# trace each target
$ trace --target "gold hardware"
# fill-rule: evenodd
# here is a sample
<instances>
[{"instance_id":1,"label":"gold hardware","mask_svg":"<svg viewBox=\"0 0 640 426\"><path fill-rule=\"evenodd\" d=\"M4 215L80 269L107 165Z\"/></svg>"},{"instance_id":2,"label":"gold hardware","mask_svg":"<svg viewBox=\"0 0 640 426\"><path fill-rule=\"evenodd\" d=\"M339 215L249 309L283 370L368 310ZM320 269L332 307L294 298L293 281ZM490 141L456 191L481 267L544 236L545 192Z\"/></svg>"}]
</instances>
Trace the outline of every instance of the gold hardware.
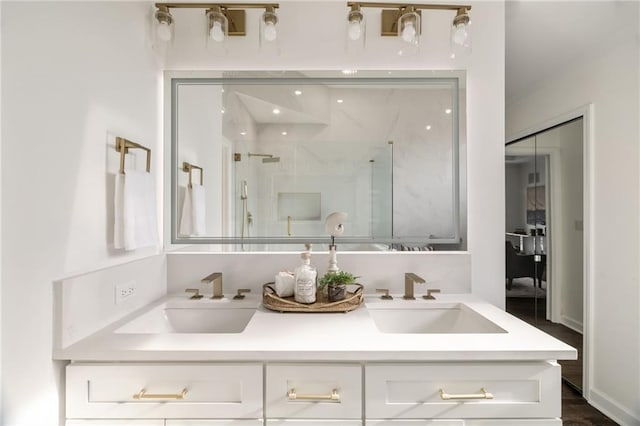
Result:
<instances>
[{"instance_id":1,"label":"gold hardware","mask_svg":"<svg viewBox=\"0 0 640 426\"><path fill-rule=\"evenodd\" d=\"M290 236L292 235L291 228L291 224L292 218L291 216L287 216L287 235Z\"/></svg>"},{"instance_id":2,"label":"gold hardware","mask_svg":"<svg viewBox=\"0 0 640 426\"><path fill-rule=\"evenodd\" d=\"M176 394L147 394L144 388L137 393L133 395L133 399L139 400L144 399L160 399L181 400L185 399L188 391L187 388L183 388L181 392Z\"/></svg>"},{"instance_id":3,"label":"gold hardware","mask_svg":"<svg viewBox=\"0 0 640 426\"><path fill-rule=\"evenodd\" d=\"M410 12L416 12L421 18L421 10L453 10L457 12L454 22L460 21L464 19L468 22L468 15L465 13L471 9L471 5L435 4L417 4L374 2L348 2L347 6L351 8L355 6L362 8L379 8L383 9L381 15L381 36L398 36L398 31L397 24L400 16L405 13ZM421 34L421 28L417 28L418 34Z\"/></svg>"},{"instance_id":4,"label":"gold hardware","mask_svg":"<svg viewBox=\"0 0 640 426\"><path fill-rule=\"evenodd\" d=\"M427 294L425 295L423 295L423 299L430 300L435 300L435 297L431 294L434 293L439 293L442 291L439 289L427 289Z\"/></svg>"},{"instance_id":5,"label":"gold hardware","mask_svg":"<svg viewBox=\"0 0 640 426\"><path fill-rule=\"evenodd\" d=\"M376 293L384 293L380 298L384 300L392 300L393 298L389 293L389 289L375 289Z\"/></svg>"},{"instance_id":6,"label":"gold hardware","mask_svg":"<svg viewBox=\"0 0 640 426\"><path fill-rule=\"evenodd\" d=\"M477 399L492 399L494 398L493 394L489 393L485 388L480 388L481 393L477 394L448 394L442 389L439 390L440 396L442 400L451 400L458 399L462 400Z\"/></svg>"},{"instance_id":7,"label":"gold hardware","mask_svg":"<svg viewBox=\"0 0 640 426\"><path fill-rule=\"evenodd\" d=\"M235 300L240 300L245 298L245 295L242 293L250 293L251 291L251 289L239 289L238 288L237 293L233 298Z\"/></svg>"},{"instance_id":8,"label":"gold hardware","mask_svg":"<svg viewBox=\"0 0 640 426\"><path fill-rule=\"evenodd\" d=\"M218 272L214 272L201 280L201 282L205 283L209 283L213 284L213 293L210 299L222 299L223 297L222 277L222 273Z\"/></svg>"},{"instance_id":9,"label":"gold hardware","mask_svg":"<svg viewBox=\"0 0 640 426\"><path fill-rule=\"evenodd\" d=\"M338 389L332 389L331 395L315 394L308 394L300 395L296 394L295 388L292 388L287 394L288 399L292 401L295 400L314 400L331 401L335 401L340 402L340 395Z\"/></svg>"},{"instance_id":10,"label":"gold hardware","mask_svg":"<svg viewBox=\"0 0 640 426\"><path fill-rule=\"evenodd\" d=\"M201 291L198 289L188 288L184 290L187 293L195 293L189 298L191 299L198 300L204 297L198 293Z\"/></svg>"},{"instance_id":11,"label":"gold hardware","mask_svg":"<svg viewBox=\"0 0 640 426\"><path fill-rule=\"evenodd\" d=\"M188 172L189 174L189 187L192 187L192 173L193 169L199 170L200 172L200 184L202 187L203 183L203 168L189 163L187 162L183 162L182 165L182 171L184 172Z\"/></svg>"},{"instance_id":12,"label":"gold hardware","mask_svg":"<svg viewBox=\"0 0 640 426\"><path fill-rule=\"evenodd\" d=\"M156 3L155 7L159 9L180 8L202 8L207 12L212 9L214 9L223 14L228 20L228 36L246 36L246 13L244 9L249 9L258 8L273 12L274 9L279 8L279 4L275 3Z\"/></svg>"},{"instance_id":13,"label":"gold hardware","mask_svg":"<svg viewBox=\"0 0 640 426\"><path fill-rule=\"evenodd\" d=\"M241 161L241 153L234 153L234 161L239 162L237 161Z\"/></svg>"},{"instance_id":14,"label":"gold hardware","mask_svg":"<svg viewBox=\"0 0 640 426\"><path fill-rule=\"evenodd\" d=\"M425 280L414 273L405 273L405 293L402 299L409 300L415 300L414 293L414 283L425 283Z\"/></svg>"},{"instance_id":15,"label":"gold hardware","mask_svg":"<svg viewBox=\"0 0 640 426\"><path fill-rule=\"evenodd\" d=\"M151 149L128 140L120 137L116 137L115 150L120 153L120 162L119 173L124 175L125 165L125 154L127 154L130 149L141 149L146 151L146 172L149 173L151 164Z\"/></svg>"}]
</instances>

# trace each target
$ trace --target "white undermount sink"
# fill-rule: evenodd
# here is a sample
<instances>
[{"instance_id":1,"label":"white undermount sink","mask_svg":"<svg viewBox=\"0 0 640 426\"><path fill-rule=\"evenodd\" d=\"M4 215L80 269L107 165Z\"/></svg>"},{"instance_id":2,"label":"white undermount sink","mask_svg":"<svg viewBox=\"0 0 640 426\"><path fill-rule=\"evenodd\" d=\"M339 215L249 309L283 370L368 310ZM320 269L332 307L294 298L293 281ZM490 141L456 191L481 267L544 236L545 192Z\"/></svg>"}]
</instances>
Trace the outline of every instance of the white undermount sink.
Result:
<instances>
[{"instance_id":1,"label":"white undermount sink","mask_svg":"<svg viewBox=\"0 0 640 426\"><path fill-rule=\"evenodd\" d=\"M114 331L116 333L145 334L190 333L239 333L243 332L255 312L255 308L209 307L204 308L190 307L170 307L164 303L135 318Z\"/></svg>"},{"instance_id":2,"label":"white undermount sink","mask_svg":"<svg viewBox=\"0 0 640 426\"><path fill-rule=\"evenodd\" d=\"M460 334L465 333L477 334L482 333L506 333L506 331L478 313L461 303L447 303L443 304L435 302L431 304L424 304L416 308L401 307L397 308L387 308L381 307L369 308L369 313L373 319L376 326L381 333L433 334L456 333Z\"/></svg>"}]
</instances>

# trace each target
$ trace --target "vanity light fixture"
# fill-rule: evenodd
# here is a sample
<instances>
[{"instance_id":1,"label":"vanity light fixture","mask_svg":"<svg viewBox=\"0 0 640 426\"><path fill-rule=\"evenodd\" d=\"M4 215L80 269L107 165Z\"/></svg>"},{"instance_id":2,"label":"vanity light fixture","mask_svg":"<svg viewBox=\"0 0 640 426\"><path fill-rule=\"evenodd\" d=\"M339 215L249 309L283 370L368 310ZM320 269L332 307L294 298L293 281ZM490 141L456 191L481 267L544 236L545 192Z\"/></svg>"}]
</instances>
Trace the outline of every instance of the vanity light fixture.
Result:
<instances>
[{"instance_id":1,"label":"vanity light fixture","mask_svg":"<svg viewBox=\"0 0 640 426\"><path fill-rule=\"evenodd\" d=\"M273 3L176 3L155 3L156 11L154 15L155 35L160 41L170 41L173 37L174 20L169 11L172 8L189 8L204 9L206 20L206 30L207 40L216 43L224 43L228 36L246 36L245 9L265 9L260 19L261 35L261 40L274 41L277 37L275 26L278 21L275 11L279 4Z\"/></svg>"},{"instance_id":2,"label":"vanity light fixture","mask_svg":"<svg viewBox=\"0 0 640 426\"><path fill-rule=\"evenodd\" d=\"M173 22L173 18L167 6L159 6L154 15L154 35L156 39L162 42L170 42L173 38L174 27Z\"/></svg>"},{"instance_id":3,"label":"vanity light fixture","mask_svg":"<svg viewBox=\"0 0 640 426\"><path fill-rule=\"evenodd\" d=\"M221 7L219 6L214 6L206 11L207 33L207 39L219 43L224 42L228 35L228 26L229 22Z\"/></svg>"},{"instance_id":4,"label":"vanity light fixture","mask_svg":"<svg viewBox=\"0 0 640 426\"><path fill-rule=\"evenodd\" d=\"M401 10L397 25L397 32L401 42L401 47L398 51L398 54L402 56L413 55L417 53L419 46L421 27L421 17L420 15L414 6L407 6Z\"/></svg>"},{"instance_id":5,"label":"vanity light fixture","mask_svg":"<svg viewBox=\"0 0 640 426\"><path fill-rule=\"evenodd\" d=\"M470 19L466 7L461 7L458 11L452 23L450 39L451 43L451 57L454 58L460 54L470 54L471 46Z\"/></svg>"},{"instance_id":6,"label":"vanity light fixture","mask_svg":"<svg viewBox=\"0 0 640 426\"><path fill-rule=\"evenodd\" d=\"M440 4L417 4L373 2L348 2L347 5L351 10L363 8L383 8L381 15L381 36L397 36L400 41L399 55L405 56L417 53L420 41L422 10L450 10L457 12L452 24L450 37L452 52L452 57L455 57L455 51L461 48L468 51L470 47L470 34L469 29L470 19L468 13L472 6L468 5ZM352 20L349 18L350 26Z\"/></svg>"},{"instance_id":7,"label":"vanity light fixture","mask_svg":"<svg viewBox=\"0 0 640 426\"><path fill-rule=\"evenodd\" d=\"M361 10L359 3L353 3L350 5L351 9L349 12L347 17L348 21L347 33L348 39L352 41L356 41L364 39L365 27L364 15Z\"/></svg>"},{"instance_id":8,"label":"vanity light fixture","mask_svg":"<svg viewBox=\"0 0 640 426\"><path fill-rule=\"evenodd\" d=\"M260 21L260 39L261 45L265 43L274 43L277 39L277 29L276 25L278 22L278 18L275 12L275 7L270 5L265 7L265 11L262 15Z\"/></svg>"},{"instance_id":9,"label":"vanity light fixture","mask_svg":"<svg viewBox=\"0 0 640 426\"><path fill-rule=\"evenodd\" d=\"M337 103L341 104L345 101L343 99L337 99Z\"/></svg>"}]
</instances>

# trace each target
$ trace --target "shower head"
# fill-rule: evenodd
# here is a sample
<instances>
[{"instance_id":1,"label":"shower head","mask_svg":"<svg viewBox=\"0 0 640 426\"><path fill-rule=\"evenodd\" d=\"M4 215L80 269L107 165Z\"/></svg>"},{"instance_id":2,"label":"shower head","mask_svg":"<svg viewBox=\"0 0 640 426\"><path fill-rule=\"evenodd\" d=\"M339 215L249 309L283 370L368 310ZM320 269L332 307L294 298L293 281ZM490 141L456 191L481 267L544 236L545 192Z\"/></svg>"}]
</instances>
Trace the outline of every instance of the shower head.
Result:
<instances>
[{"instance_id":1,"label":"shower head","mask_svg":"<svg viewBox=\"0 0 640 426\"><path fill-rule=\"evenodd\" d=\"M274 157L273 154L266 154L248 153L248 158L255 157L263 157L262 162L265 163L275 163L280 161L280 157Z\"/></svg>"}]
</instances>

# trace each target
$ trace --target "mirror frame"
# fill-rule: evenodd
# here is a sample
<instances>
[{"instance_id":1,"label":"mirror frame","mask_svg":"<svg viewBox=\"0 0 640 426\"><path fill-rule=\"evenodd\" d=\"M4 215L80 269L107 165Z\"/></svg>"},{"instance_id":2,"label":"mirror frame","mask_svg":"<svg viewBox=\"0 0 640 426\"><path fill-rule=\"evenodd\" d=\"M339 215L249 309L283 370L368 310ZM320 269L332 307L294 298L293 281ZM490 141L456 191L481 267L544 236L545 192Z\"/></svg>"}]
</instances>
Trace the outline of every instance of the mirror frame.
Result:
<instances>
[{"instance_id":1,"label":"mirror frame","mask_svg":"<svg viewBox=\"0 0 640 426\"><path fill-rule=\"evenodd\" d=\"M393 70L394 77L387 77L391 71L381 70L363 71L360 76L348 75L335 77L342 71L313 71L321 77L293 77L286 75L288 71L252 70L254 71L183 71L165 72L165 96L167 108L165 108L165 134L170 134L170 138L166 138L171 155L169 161L164 162L170 166L170 205L168 211L170 218L170 244L189 245L219 244L225 246L284 244L291 245L291 251L305 243L322 244L331 245L331 236L251 237L186 237L178 235L178 174L181 169L178 159L177 122L177 87L182 84L203 84L208 83L222 85L226 83L279 84L305 83L342 84L355 81L362 84L387 84L391 83L402 84L436 83L450 84L456 95L452 97L453 123L452 163L454 171L452 178L453 189L452 196L454 235L450 238L431 238L427 236L383 237L369 237L347 236L338 238L341 245L348 244L462 244L461 250L466 250L466 243L461 236L461 187L460 92L461 82L466 84L466 75L464 71L448 70L440 72L436 71ZM265 72L269 77L239 76L243 74L252 75ZM233 77L223 77L228 73ZM232 248L227 251L240 251ZM427 72L433 76L424 76ZM466 194L464 194L465 204L466 208Z\"/></svg>"}]
</instances>

